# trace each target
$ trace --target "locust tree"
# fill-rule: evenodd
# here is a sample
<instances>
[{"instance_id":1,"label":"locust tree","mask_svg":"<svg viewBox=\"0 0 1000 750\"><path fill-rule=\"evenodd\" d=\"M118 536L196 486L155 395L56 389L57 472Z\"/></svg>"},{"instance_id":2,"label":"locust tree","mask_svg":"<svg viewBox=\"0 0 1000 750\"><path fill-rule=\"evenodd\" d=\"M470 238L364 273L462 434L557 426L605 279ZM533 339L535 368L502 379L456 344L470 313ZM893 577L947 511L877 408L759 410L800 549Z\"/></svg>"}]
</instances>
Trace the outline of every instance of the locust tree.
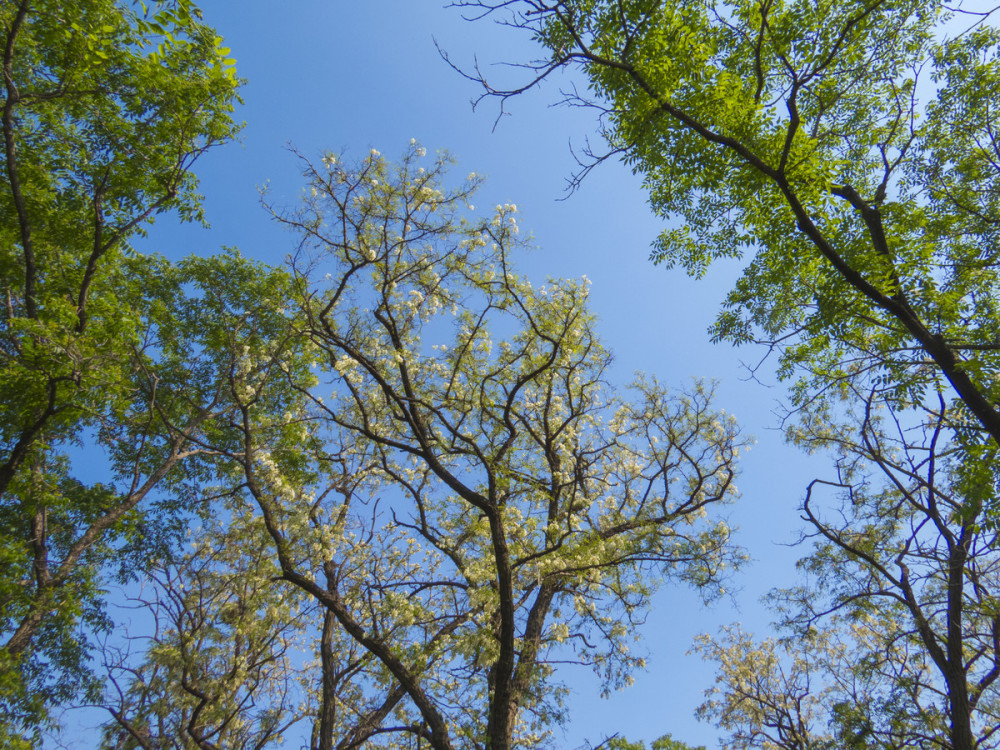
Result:
<instances>
[{"instance_id":1,"label":"locust tree","mask_svg":"<svg viewBox=\"0 0 1000 750\"><path fill-rule=\"evenodd\" d=\"M987 12L955 15L946 4L932 0L859 0L855 2L726 2L639 0L611 2L588 0L499 2L463 0L458 6L498 18L535 36L548 55L532 64L536 76L511 89L502 89L481 78L489 94L507 99L566 66L582 70L593 96L578 101L598 108L610 153L619 154L644 178L653 209L674 224L656 241L653 259L700 275L714 258L746 258L746 266L714 328L716 337L733 341L766 340L779 350L782 372L813 375L801 385L823 388L855 374L875 373L911 401L929 384L947 383L971 432L964 449L979 461L991 461L999 436L995 247L998 145L991 115L999 96L997 49L1000 37Z\"/></svg>"},{"instance_id":2,"label":"locust tree","mask_svg":"<svg viewBox=\"0 0 1000 750\"><path fill-rule=\"evenodd\" d=\"M165 292L150 296L172 325L148 343L157 355L143 362L156 382L155 418L147 421L168 436L179 432L190 409L201 417L194 428L181 436L187 454L160 485L158 495L124 531L127 543L107 557L129 567L134 593L130 605L110 608L110 615L127 622L128 609L140 612L136 624L103 638L103 685L91 702L111 714L103 735L106 747L146 748L252 748L276 746L295 723L308 721L315 702L307 665L320 618L298 590L281 582L270 536L240 492L244 474L230 457L244 442L241 405L250 394L247 381L257 384L253 405L275 422L270 436L296 448L298 458L288 457L287 467L307 462L311 453L300 423L288 416L302 406L301 388L310 379L301 337L292 337L289 315L295 298L292 275L231 253L205 258L189 258L174 265L162 264ZM158 444L166 439L125 435L119 442L126 446L150 443L134 460L156 466ZM267 378L273 368L252 363L280 361L281 380Z\"/></svg>"},{"instance_id":3,"label":"locust tree","mask_svg":"<svg viewBox=\"0 0 1000 750\"><path fill-rule=\"evenodd\" d=\"M294 262L302 294L293 327L316 361L310 379L283 378L298 387L302 402L281 414L257 406L290 367L281 349L247 359L232 389L242 413L243 442L229 454L242 465L242 481L233 493L254 500L273 542L283 578L307 594L326 611L320 645L321 690L314 746L320 748L368 746L506 747L538 745L564 713L555 662L577 661L596 669L608 690L625 684L642 659L629 650L653 592L664 579L688 582L709 598L718 594L727 568L740 562L719 507L734 495L735 459L742 441L731 418L713 410L706 386L673 395L653 379L641 378L628 389L612 389L605 380L610 356L597 337L585 281L554 280L534 285L516 270L513 259L524 250L513 204L501 204L484 219L470 205L479 177L453 188L444 181L447 158L430 158L414 143L397 166L375 152L351 166L332 153L307 168L306 205L277 215L302 237Z\"/></svg>"},{"instance_id":4,"label":"locust tree","mask_svg":"<svg viewBox=\"0 0 1000 750\"><path fill-rule=\"evenodd\" d=\"M88 702L100 701L101 685L86 661L94 636L114 623L105 605L105 590L110 584L133 583L165 565L175 564L187 527L224 510L204 489L228 474L210 444L224 442L231 433L233 401L228 396L232 373L243 354L285 331L285 319L274 308L291 290L291 277L231 253L207 258L191 258L175 264L147 256L135 276L119 275L118 293L135 292L138 341L133 344L130 378L116 384L124 392L88 423L87 454L99 467L89 467L90 482L74 478L74 464L54 447L36 464L23 499L42 505L45 536L40 540L15 536L16 526L9 520L10 543L3 551L10 575L3 580L5 626L10 626L3 698L9 728L32 736L48 725L47 710L52 703L80 701L76 688L83 688ZM21 636L29 643L19 652L12 648ZM8 519L17 519L12 502L5 509Z\"/></svg>"},{"instance_id":5,"label":"locust tree","mask_svg":"<svg viewBox=\"0 0 1000 750\"><path fill-rule=\"evenodd\" d=\"M99 568L113 559L111 538L137 540L135 507L193 448L189 440L216 407L195 378L181 394L166 387L179 365L167 361L162 376L151 367L159 346L176 328L164 303L177 276L161 262L135 256L127 243L160 212L173 211L190 220L199 217L196 181L189 169L200 154L235 135L232 115L238 81L221 41L188 0L144 5L100 0L57 2L18 0L0 8L2 171L0 214L4 300L0 338L4 356L0 385L0 529L4 575L0 587L0 726L38 727L50 702L70 696L86 674L79 622L101 625ZM93 466L108 462L106 482L81 477L65 451L74 441L86 444Z\"/></svg>"},{"instance_id":6,"label":"locust tree","mask_svg":"<svg viewBox=\"0 0 1000 750\"><path fill-rule=\"evenodd\" d=\"M871 392L833 407L810 405L792 435L808 448L832 451L836 463L836 477L815 480L809 485L802 511L812 552L798 563L805 576L801 586L772 593L782 632L784 654L771 641L756 642L743 634L705 641L703 651L720 666L717 689L701 711L730 733L731 747L757 747L764 735L779 747L991 748L1000 745L1000 608L1000 558L996 527L988 522L980 504L969 507L988 487L947 440L948 404L940 393L937 418L920 425Z\"/></svg>"},{"instance_id":7,"label":"locust tree","mask_svg":"<svg viewBox=\"0 0 1000 750\"><path fill-rule=\"evenodd\" d=\"M311 648L309 623L315 623L315 612L304 607L304 596L290 585L276 585L277 571L269 539L257 517L246 507L220 507L192 533L185 551L157 561L144 576L143 587L126 606L153 621L152 633L108 638L103 651L106 677L102 702L112 718L105 727L104 748L163 750L170 748L257 748L277 746L306 715L311 703L301 656Z\"/></svg>"},{"instance_id":8,"label":"locust tree","mask_svg":"<svg viewBox=\"0 0 1000 750\"><path fill-rule=\"evenodd\" d=\"M696 748L673 738L668 734L651 741L651 750L706 750L701 746ZM645 750L646 746L645 742L630 742L625 737L614 736L597 747L605 747L609 750Z\"/></svg>"},{"instance_id":9,"label":"locust tree","mask_svg":"<svg viewBox=\"0 0 1000 750\"><path fill-rule=\"evenodd\" d=\"M1000 433L997 286L998 144L994 114L1000 101L1000 34L989 11L925 0L790 1L786 2L462 0L454 5L525 31L543 46L529 77L508 85L471 74L504 102L564 68L574 68L588 83L569 92L569 99L595 108L608 150L589 154L582 170L618 154L643 177L653 209L671 223L654 245L653 260L701 275L716 258L739 258L745 266L713 328L715 338L735 343L762 342L776 355L779 375L792 381L788 436L811 450L830 451L838 473L810 486L803 515L820 544L804 563L815 577L790 621L821 626L828 613L874 616L882 642L869 648L884 657L886 685L906 692L919 674L912 701L929 716L922 743L963 749L992 743L998 626L993 577Z\"/></svg>"},{"instance_id":10,"label":"locust tree","mask_svg":"<svg viewBox=\"0 0 1000 750\"><path fill-rule=\"evenodd\" d=\"M717 666L716 680L697 712L701 719L714 722L723 732L721 747L736 749L765 747L786 750L805 748L878 748L886 750L946 746L947 718L929 695L928 661L919 649L910 649L896 627L894 647L886 650L886 629L895 627L887 618L870 616L857 618L844 617L825 622L821 628L798 630L791 628L777 637L757 638L734 625L716 636L702 635L695 644L698 651Z\"/></svg>"}]
</instances>

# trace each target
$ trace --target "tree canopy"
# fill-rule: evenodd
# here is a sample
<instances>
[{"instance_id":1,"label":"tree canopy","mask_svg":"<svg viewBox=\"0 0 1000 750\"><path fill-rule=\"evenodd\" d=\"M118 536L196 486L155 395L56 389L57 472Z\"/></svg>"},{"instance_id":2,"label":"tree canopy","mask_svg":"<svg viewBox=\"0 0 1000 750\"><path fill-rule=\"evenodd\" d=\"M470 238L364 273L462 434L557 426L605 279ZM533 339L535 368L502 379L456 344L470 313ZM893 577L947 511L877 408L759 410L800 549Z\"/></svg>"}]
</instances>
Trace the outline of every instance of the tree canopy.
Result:
<instances>
[{"instance_id":1,"label":"tree canopy","mask_svg":"<svg viewBox=\"0 0 1000 750\"><path fill-rule=\"evenodd\" d=\"M509 88L472 75L503 102L565 67L577 67L588 82L589 94L569 93L569 100L595 108L609 151L589 154L582 171L618 154L643 177L653 209L672 222L653 247L652 260L699 275L717 258L740 258L745 266L711 332L719 341L764 343L777 357L778 374L793 381L786 427L791 441L834 458L836 476L811 483L802 509L815 549L802 563L814 585L779 595L781 619L795 637L832 624L832 612L856 625L845 632L876 685L845 692L822 721L841 721L849 704L887 746L923 745L962 748L993 746L999 622L994 605L998 500L998 282L996 253L998 146L991 112L1000 98L1000 32L988 22L990 14L928 1L786 2L537 1L495 2L472 0L456 4L523 30L543 45L546 57L527 64L533 75ZM736 732L733 746L755 746L765 735L735 705L773 708L771 687L745 696L746 672L729 671L730 651L708 646L722 667L725 700L708 702L706 712ZM888 695L907 704L892 716L867 714ZM796 677L774 689L795 701ZM808 733L791 733L781 746L800 747ZM767 655L757 650L743 660L747 671ZM831 661L822 661L829 681L842 679Z\"/></svg>"},{"instance_id":2,"label":"tree canopy","mask_svg":"<svg viewBox=\"0 0 1000 750\"><path fill-rule=\"evenodd\" d=\"M242 442L232 455L242 468L241 487L257 507L274 544L283 577L325 609L316 746L407 745L409 737L438 748L536 746L562 718L562 690L553 679L553 660L576 661L594 667L608 689L625 684L643 660L628 649L653 592L664 579L684 580L712 598L730 569L742 560L714 506L731 499L740 439L732 419L712 410L708 388L672 396L652 379L639 379L626 396L607 387L604 374L611 357L596 336L586 281L552 280L538 287L517 272L515 258L523 249L514 204L499 205L488 218L475 218L470 203L479 178L453 188L444 181L447 158L431 159L414 143L398 166L375 152L351 167L333 153L307 168L306 206L277 215L303 238L293 264L303 295L290 325L315 361L307 381L296 380L282 350L244 361L233 391L242 411ZM267 373L297 388L302 402L280 415L260 403L268 392Z\"/></svg>"},{"instance_id":3,"label":"tree canopy","mask_svg":"<svg viewBox=\"0 0 1000 750\"><path fill-rule=\"evenodd\" d=\"M102 627L99 577L102 566L119 564L144 534L135 509L184 457L197 452L189 440L216 409L209 394L203 403L185 389L198 388L197 377L180 383L172 351L194 345L173 338L188 328L173 304L186 281L159 260L134 256L126 243L160 212L177 211L188 220L200 218L192 164L207 148L230 139L238 129L231 118L238 84L220 37L197 19L190 2L154 3L140 11L108 0L69 2L22 2L3 3L2 184L0 191L0 250L6 302L1 332L4 362L0 377L0 528L4 574L0 587L0 704L4 709L0 727L40 724L50 703L71 696L86 680L85 649L79 637L79 620ZM65 450L80 442L105 455L111 469L105 482L80 480Z\"/></svg>"},{"instance_id":4,"label":"tree canopy","mask_svg":"<svg viewBox=\"0 0 1000 750\"><path fill-rule=\"evenodd\" d=\"M157 215L203 220L193 165L204 152L235 137L239 82L229 51L190 1L12 0L2 5L0 237L5 295L0 405L0 745L37 746L61 705L97 705L106 710L105 748L265 748L293 738L310 748L549 747L568 716L565 662L593 668L605 692L627 685L645 660L633 642L662 583L688 584L710 602L743 559L725 517L744 440L705 382L682 391L640 374L628 387L614 381L584 279L528 279L519 260L528 247L514 203L474 209L481 178L451 179L447 154L429 156L415 140L395 164L374 150L353 161L334 151L301 161L305 183L300 207L266 206L297 242L285 265L250 262L236 250L171 262L131 247ZM642 177L653 208L669 225L653 245L652 261L700 276L718 259L744 265L710 333L719 343L760 345L790 389L782 426L790 443L829 457L832 469L803 488L801 581L770 594L777 629L763 638L733 626L695 646L719 671L699 713L725 733L725 747L985 749L1000 746L1000 523L997 246L999 148L992 117L1000 95L1000 36L991 14L930 0L457 0L454 5L527 33L544 51L508 86L471 73L501 103L567 68L584 78L563 99L593 109L606 150L585 149L574 185L605 159L621 157ZM114 619L126 606L143 612L149 628ZM617 734L596 747L643 748ZM665 735L653 748L687 747Z\"/></svg>"},{"instance_id":5,"label":"tree canopy","mask_svg":"<svg viewBox=\"0 0 1000 750\"><path fill-rule=\"evenodd\" d=\"M713 331L718 338L739 343L762 338L779 350L783 373L807 374L800 398L855 377L875 377L904 402L916 402L934 383L946 383L958 397L960 426L978 463L990 465L999 437L995 256L996 144L989 112L997 97L997 30L974 13L966 33L950 33L944 26L954 14L946 4L929 0L762 3L535 1L493 3L471 0L457 5L503 15L504 22L525 29L546 47L551 56L530 64L538 75L520 87L499 90L483 78L489 96L511 97L564 66L580 66L594 96L578 100L596 108L611 151L593 159L619 154L644 178L653 210L677 222L657 240L652 259L700 275L714 258L751 256Z\"/></svg>"}]
</instances>

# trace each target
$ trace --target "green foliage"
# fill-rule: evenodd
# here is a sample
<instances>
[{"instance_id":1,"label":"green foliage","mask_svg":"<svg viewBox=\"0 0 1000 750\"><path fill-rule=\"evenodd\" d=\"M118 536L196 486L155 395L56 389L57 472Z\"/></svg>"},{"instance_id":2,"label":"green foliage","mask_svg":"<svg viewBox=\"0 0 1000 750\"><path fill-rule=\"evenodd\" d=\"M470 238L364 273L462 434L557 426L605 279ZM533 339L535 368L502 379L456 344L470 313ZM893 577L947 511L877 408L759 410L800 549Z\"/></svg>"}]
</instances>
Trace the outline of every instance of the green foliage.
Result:
<instances>
[{"instance_id":1,"label":"green foliage","mask_svg":"<svg viewBox=\"0 0 1000 750\"><path fill-rule=\"evenodd\" d=\"M147 579L150 591L133 603L152 614L157 627L143 653L141 663L132 664L132 654L107 646L104 655L108 673L106 705L116 721L105 728L105 748L187 748L210 742L224 748L257 748L277 745L293 723L301 719L306 705L296 677L295 655L308 647L306 623L311 619L295 589L275 582L278 574L262 524L244 509L231 507L192 532L193 540L184 552L153 564Z\"/></svg>"},{"instance_id":2,"label":"green foliage","mask_svg":"<svg viewBox=\"0 0 1000 750\"><path fill-rule=\"evenodd\" d=\"M6 299L0 334L5 361L0 376L0 522L5 575L0 585L0 632L4 633L0 702L16 724L40 726L49 703L63 700L88 684L86 632L103 627L101 567L114 563L118 550L131 550L131 561L141 560L145 533L135 507L177 461L193 409L157 387L149 366L159 336L173 325L150 301L164 285L164 263L134 256L126 243L161 211L175 211L188 220L201 218L192 162L209 147L233 137L237 129L232 120L237 81L213 31L199 22L191 2L155 3L139 13L134 5L102 0L70 2L12 2L3 4L2 168L5 177L0 195L0 266ZM92 485L76 477L67 450L82 443L94 454L107 453L115 480Z\"/></svg>"},{"instance_id":3,"label":"green foliage","mask_svg":"<svg viewBox=\"0 0 1000 750\"><path fill-rule=\"evenodd\" d=\"M457 4L476 7L532 34L552 55L536 65L537 81L562 65L578 65L590 86L589 102L603 111L603 135L644 180L654 210L672 223L654 245L653 260L701 276L716 259L737 258L745 265L711 332L718 341L765 343L777 357L778 375L792 382L788 438L807 449L829 452L836 464L836 478L811 483L803 509L817 541L804 563L811 584L785 597L781 621L799 633L823 625L866 666L869 685L843 687L844 664L811 654L809 643L788 655L808 665L783 676L771 657L774 647L735 639L745 671L730 671L729 651L712 650L724 673L719 702L710 701L706 712L732 733L732 747L758 747L763 740L781 747L812 746L809 735L831 746L910 747L931 736L962 750L995 745L1000 649L988 634L998 632L996 530L1000 506L1000 326L997 228L1000 224L1000 173L994 112L1000 103L1000 36L993 10L953 9L939 0L812 0L703 2L699 0L567 0L561 3L468 1ZM814 667L823 676L809 689L800 683ZM839 700L823 698L827 689L840 685ZM856 626L840 631L839 616Z\"/></svg>"},{"instance_id":4,"label":"green foliage","mask_svg":"<svg viewBox=\"0 0 1000 750\"><path fill-rule=\"evenodd\" d=\"M882 613L831 617L821 628L804 629L789 627L782 638L755 638L737 626L726 628L717 636L701 635L695 649L717 666L716 683L697 712L700 718L712 721L726 733L722 746L728 750L745 750L762 747L790 750L801 748L877 748L887 750L920 747L927 737L945 737L949 732L945 714L935 709L932 682L928 675L929 665L902 626ZM904 622L906 614L900 609L891 613ZM983 736L983 747L996 746Z\"/></svg>"},{"instance_id":5,"label":"green foliage","mask_svg":"<svg viewBox=\"0 0 1000 750\"><path fill-rule=\"evenodd\" d=\"M1000 98L1000 31L985 23L955 34L949 9L937 0L732 2L721 5L692 1L563 2L553 7L528 0L519 3L461 2L507 15L508 22L528 28L555 56L541 70L578 63L588 80L596 105L607 111L604 134L645 182L653 208L673 224L654 245L653 260L700 276L716 258L741 258L746 265L712 331L716 339L740 343L761 339L777 350L779 374L794 380L793 403L800 406L833 389L875 389L898 406L921 406L938 388L955 389L952 435L971 456L980 438L1000 442L1000 355L996 229L1000 212L995 134L990 113ZM990 463L982 499L988 509L997 505L997 466ZM976 461L992 460L978 451Z\"/></svg>"},{"instance_id":6,"label":"green foliage","mask_svg":"<svg viewBox=\"0 0 1000 750\"><path fill-rule=\"evenodd\" d=\"M516 271L515 258L523 248L514 204L500 205L484 219L471 212L478 177L454 188L444 182L448 158L429 159L415 143L397 166L374 152L352 167L332 153L305 169L309 181L304 207L278 216L304 237L293 267L303 287L292 327L314 369L298 372L293 348L245 353L230 387L242 413L243 445L230 451L243 467L236 492L250 492L275 546L284 578L311 596L326 611L315 738L322 749L336 742L409 747L413 732L435 748L477 745L498 748L541 745L565 714L552 663L569 660L593 667L609 691L627 684L644 661L629 650L654 589L666 578L688 582L709 598L719 595L726 570L741 562L725 522L707 517L715 505L730 498L740 440L732 419L711 410L709 387L674 396L653 380L643 379L619 393L605 386L609 355L597 338L586 282L553 279L538 287ZM267 405L291 383L301 399L280 410Z\"/></svg>"},{"instance_id":7,"label":"green foliage","mask_svg":"<svg viewBox=\"0 0 1000 750\"><path fill-rule=\"evenodd\" d=\"M672 738L668 733L658 738L651 743L651 750L706 750L703 746L694 747ZM608 748L608 750L646 750L646 745L644 741L634 742L630 742L625 738L616 736L606 741L602 746Z\"/></svg>"}]
</instances>

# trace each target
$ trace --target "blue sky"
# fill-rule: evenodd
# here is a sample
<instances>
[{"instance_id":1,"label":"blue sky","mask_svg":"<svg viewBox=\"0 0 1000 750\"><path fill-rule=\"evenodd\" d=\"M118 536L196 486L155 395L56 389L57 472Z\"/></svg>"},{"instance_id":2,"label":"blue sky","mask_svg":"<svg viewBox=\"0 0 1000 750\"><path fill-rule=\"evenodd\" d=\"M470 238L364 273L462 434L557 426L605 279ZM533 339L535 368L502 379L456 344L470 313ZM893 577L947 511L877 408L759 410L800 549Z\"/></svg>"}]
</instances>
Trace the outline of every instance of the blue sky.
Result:
<instances>
[{"instance_id":1,"label":"blue sky","mask_svg":"<svg viewBox=\"0 0 1000 750\"><path fill-rule=\"evenodd\" d=\"M212 151L197 164L211 230L160 219L143 247L173 257L214 252L224 245L237 245L244 254L278 265L294 247L295 238L276 225L260 205L258 189L267 183L272 204L295 206L304 183L290 145L309 157L328 149L360 157L374 147L391 159L416 138L430 150L447 149L458 159L456 178L474 170L488 178L476 204L517 203L521 227L532 232L538 249L523 267L541 283L549 276L588 277L592 282L592 301L605 342L616 353L615 377L626 383L640 369L679 389L693 377L719 379L718 405L733 413L759 443L744 459L740 502L730 510L731 523L742 528L737 538L755 560L734 580L734 596L706 608L694 591L667 587L659 594L644 632L648 669L631 689L601 701L597 684L585 669L565 669L560 675L574 690L563 746L574 747L616 732L647 741L667 732L688 743L716 747L716 730L691 716L713 678L711 669L688 651L694 635L740 619L748 629L762 632L770 618L757 601L770 587L795 582L794 560L805 550L788 549L800 526L797 510L806 482L827 468L783 444L773 412L783 392L764 367L759 382L750 382L743 362L756 363L763 351L710 344L706 330L739 265L719 266L698 282L649 263L649 245L664 224L650 213L638 180L619 164L607 163L590 175L579 191L563 201L565 182L576 166L569 145L581 145L595 130L591 111L552 106L569 77L509 102L510 115L497 121L498 103L486 100L474 112L469 101L480 92L441 61L434 40L460 65L471 66L476 58L487 73L510 76L518 72L491 65L492 61L525 59L534 52L525 38L485 21L470 23L437 0L298 1L284 2L203 0L204 18L224 36L247 83L238 117L247 121L241 141Z\"/></svg>"}]
</instances>

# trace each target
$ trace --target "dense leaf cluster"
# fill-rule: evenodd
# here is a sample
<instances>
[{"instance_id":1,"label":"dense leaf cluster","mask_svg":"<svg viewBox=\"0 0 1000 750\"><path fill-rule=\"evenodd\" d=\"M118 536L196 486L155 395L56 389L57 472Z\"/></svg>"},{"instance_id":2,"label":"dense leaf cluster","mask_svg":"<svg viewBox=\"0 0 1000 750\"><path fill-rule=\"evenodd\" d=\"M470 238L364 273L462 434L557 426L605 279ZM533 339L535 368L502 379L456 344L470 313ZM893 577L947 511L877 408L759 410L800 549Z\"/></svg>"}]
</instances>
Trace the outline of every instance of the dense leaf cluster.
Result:
<instances>
[{"instance_id":1,"label":"dense leaf cluster","mask_svg":"<svg viewBox=\"0 0 1000 750\"><path fill-rule=\"evenodd\" d=\"M229 51L190 1L16 0L2 4L0 255L4 292L0 353L0 744L23 748L39 740L54 706L86 700L111 712L103 743L112 748L267 747L296 731L315 748L544 746L565 714L556 662L590 664L612 690L644 662L628 648L656 587L668 578L692 584L710 599L742 558L715 506L730 499L741 440L730 418L713 410L708 386L673 396L651 377L619 390L605 382L610 357L596 333L585 281L530 282L515 267L523 245L514 204L476 213L471 203L480 178L449 184L446 156L431 160L415 142L395 166L375 151L350 166L334 153L306 165L303 207L273 211L302 241L287 269L250 263L235 251L173 263L135 253L128 243L162 211L201 220L193 163L206 150L233 137L238 83ZM835 471L805 488L805 584L773 593L780 638L759 640L735 627L697 646L720 670L701 712L727 733L727 747L990 748L1000 743L1000 555L996 554L1000 477L1000 292L998 288L1000 36L987 11L956 10L937 0L461 0L455 4L528 32L544 51L524 85L485 91L506 100L568 65L581 70L609 148L582 169L618 154L643 177L654 209L671 223L654 245L653 260L701 276L717 258L745 263L711 333L718 341L764 343L791 386L786 429L791 443L830 455ZM149 631L112 635L105 590L116 578L151 621ZM639 746L613 737L607 747Z\"/></svg>"},{"instance_id":2,"label":"dense leaf cluster","mask_svg":"<svg viewBox=\"0 0 1000 750\"><path fill-rule=\"evenodd\" d=\"M527 32L543 45L548 56L529 64L536 76L507 90L483 81L487 96L511 97L567 65L580 69L591 91L573 101L596 108L610 151L593 162L619 153L644 179L653 208L672 223L654 245L653 260L701 275L715 258L739 258L745 265L712 331L717 340L764 343L777 357L778 374L792 382L787 429L791 442L832 455L836 476L810 484L802 510L816 546L802 564L814 585L778 594L782 622L794 638L818 628L832 634L832 652L809 640L790 646L784 665L770 641L758 648L740 633L706 645L706 653L721 664L720 686L704 710L731 733L732 747L772 746L995 747L1000 620L996 607L1000 423L997 228L1000 224L1000 174L994 112L1000 99L1000 35L986 10L956 9L935 0L890 0L754 2L547 0L458 2ZM845 652L859 663L844 676Z\"/></svg>"},{"instance_id":3,"label":"dense leaf cluster","mask_svg":"<svg viewBox=\"0 0 1000 750\"><path fill-rule=\"evenodd\" d=\"M164 479L182 493L177 465L191 450L190 439L215 407L187 396L190 383L172 378L180 366L172 356L170 339L184 328L186 311L176 304L191 276L158 260L133 256L127 244L157 213L174 209L187 219L200 217L191 164L205 150L232 137L236 80L216 33L198 21L189 2L156 4L141 11L106 0L79 3L11 2L2 7L2 188L0 198L0 264L5 292L0 338L0 528L4 575L0 583L0 677L1 727L41 724L47 704L91 686L79 624L103 628L100 569L111 559L136 562L154 535L134 508ZM110 471L96 483L67 454L73 445L85 446L92 460L107 462ZM157 511L150 507L149 523L156 526Z\"/></svg>"}]
</instances>

